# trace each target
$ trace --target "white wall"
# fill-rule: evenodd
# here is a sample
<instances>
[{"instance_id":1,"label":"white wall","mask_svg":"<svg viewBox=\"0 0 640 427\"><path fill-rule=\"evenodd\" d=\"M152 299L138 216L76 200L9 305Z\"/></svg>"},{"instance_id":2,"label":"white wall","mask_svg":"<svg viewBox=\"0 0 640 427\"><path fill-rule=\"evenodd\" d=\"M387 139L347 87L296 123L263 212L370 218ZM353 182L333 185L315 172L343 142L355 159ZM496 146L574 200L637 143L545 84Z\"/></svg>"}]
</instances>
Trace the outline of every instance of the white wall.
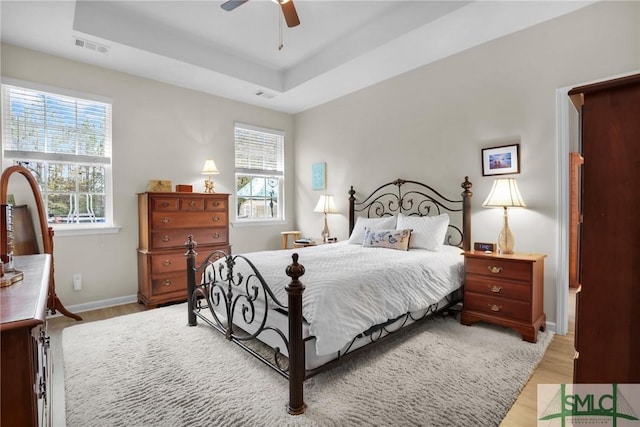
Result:
<instances>
[{"instance_id":1,"label":"white wall","mask_svg":"<svg viewBox=\"0 0 640 427\"><path fill-rule=\"evenodd\" d=\"M516 240L515 251L545 253L545 311L549 321L554 322L556 315L557 215L558 180L557 175L555 89L634 70L640 68L639 2L604 2L477 47L296 115L296 173L299 184L296 188L298 226L306 233L318 236L323 219L311 211L321 191L310 191L310 164L321 161L327 161L327 193L335 195L341 215L330 215L331 232L342 240L347 237L347 191L351 184L364 195L383 183L398 178L428 181L455 197L461 192L460 183L467 174L473 183L472 241L495 241L502 224L502 210L481 208L482 202L489 191L494 178L481 176L481 148L520 142L521 174L513 175L529 208L509 211L510 225Z\"/></svg>"},{"instance_id":2,"label":"white wall","mask_svg":"<svg viewBox=\"0 0 640 427\"><path fill-rule=\"evenodd\" d=\"M137 291L137 271L136 250L138 243L137 202L136 193L145 191L148 179L169 179L174 184L192 184L195 191L203 191L204 176L199 174L206 158L213 157L222 174L213 176L217 193L233 192L234 173L233 125L237 121L282 130L286 133L286 168L291 178L287 183L286 193L291 196L286 207L289 224L274 226L231 227L230 236L234 252L278 248L280 244L280 231L293 227L294 198L293 185L293 118L289 115L153 81L3 44L1 54L2 76L108 97L113 100L113 186L115 224L123 228L116 234L77 236L54 236L56 291L64 305L68 306L134 295ZM83 291L72 291L72 276L75 272L83 275Z\"/></svg>"}]
</instances>

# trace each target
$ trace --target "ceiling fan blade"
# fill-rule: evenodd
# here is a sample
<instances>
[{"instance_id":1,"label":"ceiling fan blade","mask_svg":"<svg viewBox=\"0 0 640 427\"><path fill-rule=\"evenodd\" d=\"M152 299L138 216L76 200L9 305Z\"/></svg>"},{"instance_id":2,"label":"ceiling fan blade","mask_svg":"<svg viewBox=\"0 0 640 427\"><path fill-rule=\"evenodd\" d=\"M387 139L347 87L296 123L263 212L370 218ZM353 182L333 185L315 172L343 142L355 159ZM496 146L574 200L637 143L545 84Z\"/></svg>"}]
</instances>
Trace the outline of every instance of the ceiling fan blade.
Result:
<instances>
[{"instance_id":1,"label":"ceiling fan blade","mask_svg":"<svg viewBox=\"0 0 640 427\"><path fill-rule=\"evenodd\" d=\"M229 0L222 4L221 3L221 8L225 10L226 11L231 11L233 10L244 3L245 3L249 0Z\"/></svg>"},{"instance_id":2,"label":"ceiling fan blade","mask_svg":"<svg viewBox=\"0 0 640 427\"><path fill-rule=\"evenodd\" d=\"M284 2L280 2L281 8L286 22L288 27L294 27L300 24L300 21L294 5L293 0L291 0Z\"/></svg>"}]
</instances>

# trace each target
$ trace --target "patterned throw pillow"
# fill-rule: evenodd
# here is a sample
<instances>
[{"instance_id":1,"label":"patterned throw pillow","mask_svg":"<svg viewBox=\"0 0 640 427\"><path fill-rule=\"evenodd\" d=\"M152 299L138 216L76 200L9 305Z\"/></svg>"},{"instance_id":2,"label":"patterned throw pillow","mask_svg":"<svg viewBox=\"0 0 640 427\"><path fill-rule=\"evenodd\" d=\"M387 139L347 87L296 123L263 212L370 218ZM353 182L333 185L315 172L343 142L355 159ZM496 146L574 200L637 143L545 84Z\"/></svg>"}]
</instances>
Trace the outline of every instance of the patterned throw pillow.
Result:
<instances>
[{"instance_id":1,"label":"patterned throw pillow","mask_svg":"<svg viewBox=\"0 0 640 427\"><path fill-rule=\"evenodd\" d=\"M363 246L368 247L380 247L408 251L411 237L411 229L395 230L373 230L365 227L365 235L363 243Z\"/></svg>"},{"instance_id":2,"label":"patterned throw pillow","mask_svg":"<svg viewBox=\"0 0 640 427\"><path fill-rule=\"evenodd\" d=\"M358 244L362 245L366 228L377 230L388 229L392 229L396 228L396 217L392 216L388 216L384 217L376 217L372 218L358 217L356 223L348 241L351 244Z\"/></svg>"},{"instance_id":3,"label":"patterned throw pillow","mask_svg":"<svg viewBox=\"0 0 640 427\"><path fill-rule=\"evenodd\" d=\"M408 216L401 214L398 216L397 225L397 229L412 229L411 248L418 248L433 251L439 251L442 249L450 220L449 216L445 213L437 216Z\"/></svg>"}]
</instances>

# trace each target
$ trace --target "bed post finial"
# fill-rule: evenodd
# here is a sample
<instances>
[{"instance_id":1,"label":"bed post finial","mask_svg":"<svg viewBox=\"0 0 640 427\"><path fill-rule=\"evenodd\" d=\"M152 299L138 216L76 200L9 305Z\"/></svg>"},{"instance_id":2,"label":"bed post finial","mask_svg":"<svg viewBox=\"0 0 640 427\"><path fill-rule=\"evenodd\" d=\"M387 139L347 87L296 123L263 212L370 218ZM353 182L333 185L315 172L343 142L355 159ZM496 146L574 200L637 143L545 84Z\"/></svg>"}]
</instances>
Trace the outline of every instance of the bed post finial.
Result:
<instances>
[{"instance_id":1,"label":"bed post finial","mask_svg":"<svg viewBox=\"0 0 640 427\"><path fill-rule=\"evenodd\" d=\"M185 244L187 251L185 255L187 263L187 292L188 314L188 326L196 326L197 322L196 316L194 310L194 303L192 297L196 287L196 261L197 253L195 250L197 243L193 240L193 236L189 235Z\"/></svg>"},{"instance_id":2,"label":"bed post finial","mask_svg":"<svg viewBox=\"0 0 640 427\"><path fill-rule=\"evenodd\" d=\"M289 403L287 409L291 415L298 415L304 413L306 406L303 397L303 384L305 377L305 347L302 332L303 317L302 312L302 294L305 288L299 279L305 272L304 266L298 263L299 254L295 253L292 256L293 263L286 268L286 273L292 280L290 284L285 287L288 295L289 329Z\"/></svg>"},{"instance_id":3,"label":"bed post finial","mask_svg":"<svg viewBox=\"0 0 640 427\"><path fill-rule=\"evenodd\" d=\"M349 192L349 227L349 231L348 235L350 236L352 232L355 225L355 197L354 197L356 192L353 187L353 185L351 185Z\"/></svg>"},{"instance_id":4,"label":"bed post finial","mask_svg":"<svg viewBox=\"0 0 640 427\"><path fill-rule=\"evenodd\" d=\"M471 250L471 208L472 184L469 180L469 176L465 176L465 180L460 186L465 190L461 193L463 197L463 250L467 251Z\"/></svg>"}]
</instances>

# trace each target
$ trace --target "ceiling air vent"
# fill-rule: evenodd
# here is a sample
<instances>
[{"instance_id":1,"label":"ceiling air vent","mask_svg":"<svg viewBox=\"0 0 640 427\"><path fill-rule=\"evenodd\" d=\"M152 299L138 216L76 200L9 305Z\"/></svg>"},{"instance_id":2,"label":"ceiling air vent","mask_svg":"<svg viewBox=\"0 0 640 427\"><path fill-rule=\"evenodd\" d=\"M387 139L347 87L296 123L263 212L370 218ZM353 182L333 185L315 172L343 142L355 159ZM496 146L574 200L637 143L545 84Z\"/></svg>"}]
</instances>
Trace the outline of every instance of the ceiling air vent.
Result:
<instances>
[{"instance_id":1,"label":"ceiling air vent","mask_svg":"<svg viewBox=\"0 0 640 427\"><path fill-rule=\"evenodd\" d=\"M74 38L74 42L75 46L95 51L99 53L106 54L109 52L110 47L99 43L75 37Z\"/></svg>"},{"instance_id":2,"label":"ceiling air vent","mask_svg":"<svg viewBox=\"0 0 640 427\"><path fill-rule=\"evenodd\" d=\"M277 95L270 93L266 92L263 90L259 90L255 92L255 95L263 98L270 99L274 98Z\"/></svg>"}]
</instances>

